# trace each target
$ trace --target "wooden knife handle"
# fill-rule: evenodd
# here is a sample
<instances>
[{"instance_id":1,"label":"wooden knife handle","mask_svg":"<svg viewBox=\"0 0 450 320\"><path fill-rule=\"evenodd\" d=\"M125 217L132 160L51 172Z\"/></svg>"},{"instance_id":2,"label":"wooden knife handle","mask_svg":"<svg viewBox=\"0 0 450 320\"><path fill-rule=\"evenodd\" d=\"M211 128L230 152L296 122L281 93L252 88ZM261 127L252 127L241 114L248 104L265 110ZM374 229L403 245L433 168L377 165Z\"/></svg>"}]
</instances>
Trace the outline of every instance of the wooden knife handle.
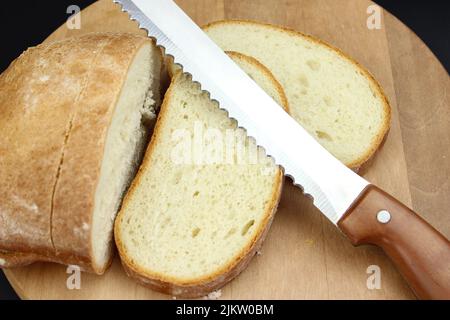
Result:
<instances>
[{"instance_id":1,"label":"wooden knife handle","mask_svg":"<svg viewBox=\"0 0 450 320\"><path fill-rule=\"evenodd\" d=\"M338 226L350 239L354 245L373 244L381 247L394 263L407 281L418 298L425 299L450 299L450 243L445 237L410 209L388 194L380 189L371 185L365 189L359 198L339 221Z\"/></svg>"}]
</instances>

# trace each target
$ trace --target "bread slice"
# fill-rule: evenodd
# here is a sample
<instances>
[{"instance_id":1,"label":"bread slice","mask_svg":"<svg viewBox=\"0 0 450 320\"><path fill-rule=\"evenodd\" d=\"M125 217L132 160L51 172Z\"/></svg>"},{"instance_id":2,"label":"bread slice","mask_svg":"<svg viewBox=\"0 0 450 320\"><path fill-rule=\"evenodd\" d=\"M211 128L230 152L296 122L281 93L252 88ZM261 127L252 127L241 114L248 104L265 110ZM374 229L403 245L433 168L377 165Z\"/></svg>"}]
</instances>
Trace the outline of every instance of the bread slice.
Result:
<instances>
[{"instance_id":1,"label":"bread slice","mask_svg":"<svg viewBox=\"0 0 450 320\"><path fill-rule=\"evenodd\" d=\"M383 141L390 124L390 106L380 86L367 70L341 51L313 37L285 28L255 22L238 20L213 22L202 29L223 49L239 52L255 58L267 67L281 83L288 98L291 115L330 152L348 166L352 168L358 168L372 156Z\"/></svg>"},{"instance_id":2,"label":"bread slice","mask_svg":"<svg viewBox=\"0 0 450 320\"><path fill-rule=\"evenodd\" d=\"M103 273L111 261L113 222L123 195L135 173L142 157L149 134L150 122L156 118L155 111L160 101L159 82L162 65L162 54L148 38L129 34L90 34L84 36L43 45L28 50L12 63L0 77L0 190L3 199L0 205L0 253L2 265L11 267L30 263L37 260L52 261L68 264L76 264L89 271Z\"/></svg>"},{"instance_id":3,"label":"bread slice","mask_svg":"<svg viewBox=\"0 0 450 320\"><path fill-rule=\"evenodd\" d=\"M115 240L124 267L127 273L149 287L174 296L189 297L203 296L219 288L239 274L247 265L266 235L270 225L280 197L283 178L282 172L261 149L257 149L254 140L248 139L242 129L236 129L236 122L232 120L193 82L179 71L174 77L164 99L153 136L142 165L125 199L115 224ZM254 60L241 54L229 53L234 60L281 105L287 106L282 89L267 69ZM207 154L212 145L225 152L213 161L195 158L195 148L204 147L202 155ZM259 153L259 161L239 161L239 144ZM226 148L226 133L237 133L234 147ZM190 142L187 148L179 148L186 141ZM178 157L186 157L187 161L180 161ZM179 140L180 135L188 140ZM247 106L254 109L259 106ZM196 132L200 128L204 133Z\"/></svg>"}]
</instances>

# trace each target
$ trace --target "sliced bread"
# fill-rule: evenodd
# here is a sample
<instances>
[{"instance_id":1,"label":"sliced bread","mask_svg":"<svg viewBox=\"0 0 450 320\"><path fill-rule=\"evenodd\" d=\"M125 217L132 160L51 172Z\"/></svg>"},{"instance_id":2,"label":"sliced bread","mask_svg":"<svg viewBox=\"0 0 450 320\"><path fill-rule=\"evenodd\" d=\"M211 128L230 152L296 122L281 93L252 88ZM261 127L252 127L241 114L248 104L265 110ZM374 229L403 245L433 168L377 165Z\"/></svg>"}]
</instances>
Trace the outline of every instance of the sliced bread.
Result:
<instances>
[{"instance_id":1,"label":"sliced bread","mask_svg":"<svg viewBox=\"0 0 450 320\"><path fill-rule=\"evenodd\" d=\"M288 29L271 25L248 21L230 20L211 23L202 29L223 49L239 52L255 58L269 69L282 85L289 101L289 112L297 121L329 151L349 167L357 168L370 159L382 142L390 126L390 106L380 86L367 70L341 51L313 37Z\"/></svg>"},{"instance_id":2,"label":"sliced bread","mask_svg":"<svg viewBox=\"0 0 450 320\"><path fill-rule=\"evenodd\" d=\"M163 102L154 133L141 167L126 196L115 224L115 240L124 268L129 275L151 288L174 296L189 297L203 296L219 288L239 274L248 264L265 237L275 212L280 197L283 178L282 171L256 145L254 141L246 137L244 131L236 128L237 124L193 82L179 71L174 77ZM269 71L256 61L241 54L229 53L234 60L281 105L287 108L283 91ZM194 148L204 147L202 155L207 154L207 149L215 143L219 154L227 154L227 158L220 156L209 162L196 159ZM239 161L239 145L258 152L258 161ZM230 132L234 135L234 143L228 149L224 140ZM180 148L180 136L188 139L187 148ZM183 157L189 161L179 161Z\"/></svg>"},{"instance_id":3,"label":"sliced bread","mask_svg":"<svg viewBox=\"0 0 450 320\"><path fill-rule=\"evenodd\" d=\"M39 260L78 265L88 271L103 273L111 261L113 221L121 203L122 197L133 177L142 157L149 134L150 122L156 120L155 109L159 106L160 95L159 80L162 69L162 56L160 51L148 38L129 34L102 34L98 33L38 46L23 53L0 77L0 187L2 199L0 205L0 266L11 267L27 264Z\"/></svg>"}]
</instances>

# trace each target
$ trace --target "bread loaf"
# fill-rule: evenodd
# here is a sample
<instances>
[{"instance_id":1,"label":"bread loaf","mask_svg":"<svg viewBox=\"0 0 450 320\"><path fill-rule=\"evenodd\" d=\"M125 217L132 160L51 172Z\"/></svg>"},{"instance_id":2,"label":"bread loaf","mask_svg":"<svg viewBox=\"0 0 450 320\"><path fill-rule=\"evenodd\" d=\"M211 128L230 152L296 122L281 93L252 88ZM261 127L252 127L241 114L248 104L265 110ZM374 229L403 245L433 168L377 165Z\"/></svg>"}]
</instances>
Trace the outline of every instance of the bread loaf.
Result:
<instances>
[{"instance_id":1,"label":"bread loaf","mask_svg":"<svg viewBox=\"0 0 450 320\"><path fill-rule=\"evenodd\" d=\"M138 167L160 99L159 84L162 67L162 54L148 38L129 34L98 34L88 35L42 45L29 49L13 62L0 78L0 192L2 199L0 206L0 256L3 266L14 266L26 264L38 260L80 265L83 269L101 274L111 262L113 221L120 206L122 197Z\"/></svg>"}]
</instances>

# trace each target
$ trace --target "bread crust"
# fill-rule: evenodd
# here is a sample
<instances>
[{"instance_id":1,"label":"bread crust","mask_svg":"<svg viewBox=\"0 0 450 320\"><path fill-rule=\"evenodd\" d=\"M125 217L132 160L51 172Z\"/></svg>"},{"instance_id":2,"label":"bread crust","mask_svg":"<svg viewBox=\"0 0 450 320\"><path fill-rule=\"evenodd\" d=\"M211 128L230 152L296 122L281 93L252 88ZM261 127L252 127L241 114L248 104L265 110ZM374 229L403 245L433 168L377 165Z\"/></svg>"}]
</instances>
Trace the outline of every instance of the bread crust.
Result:
<instances>
[{"instance_id":1,"label":"bread crust","mask_svg":"<svg viewBox=\"0 0 450 320\"><path fill-rule=\"evenodd\" d=\"M247 55L234 51L224 51L227 55L234 59L238 59L243 60L259 69L270 81L273 86L276 90L278 94L281 99L282 105L281 105L286 112L290 112L288 99L281 84L280 83L269 69L264 65L256 59Z\"/></svg>"},{"instance_id":2,"label":"bread crust","mask_svg":"<svg viewBox=\"0 0 450 320\"><path fill-rule=\"evenodd\" d=\"M165 121L166 112L171 102L173 86L171 85L166 93L157 121L153 136L151 140L143 161L138 173L133 181L123 202L122 207L116 219L114 233L116 243L123 267L128 276L136 280L143 285L160 292L170 295L186 298L193 298L203 296L223 286L234 278L247 267L253 257L262 244L267 234L274 217L281 195L284 179L284 175L280 167L277 167L276 178L273 185L272 197L266 208L263 220L253 238L232 261L215 272L211 274L199 278L186 281L151 272L135 264L128 255L121 240L120 222L129 201L141 181L142 172L150 165L151 156L158 140L160 132L160 128ZM183 75L179 70L172 80L172 84Z\"/></svg>"},{"instance_id":3,"label":"bread crust","mask_svg":"<svg viewBox=\"0 0 450 320\"><path fill-rule=\"evenodd\" d=\"M322 40L295 30L285 27L243 19L221 20L210 23L202 27L203 31L218 25L231 25L235 24L259 26L279 31L281 31L294 36L300 37L306 40L324 47L335 52L335 53L355 66L369 81L372 90L381 100L383 104L384 116L383 124L379 133L374 138L368 150L358 158L345 164L347 167L357 170L372 158L381 145L390 128L391 118L391 108L388 100L381 86L374 77L367 69L354 59L339 49L329 44Z\"/></svg>"},{"instance_id":4,"label":"bread crust","mask_svg":"<svg viewBox=\"0 0 450 320\"><path fill-rule=\"evenodd\" d=\"M45 229L45 242L36 240L36 236L29 232L22 232L21 238L16 237L13 229L7 230L0 235L0 256L5 262L3 267L21 266L38 261L49 261L58 263L79 265L83 270L102 274L112 261L103 266L95 265L93 261L91 234L95 192L98 183L108 129L128 70L138 50L145 44L151 42L149 38L132 34L95 33L42 45L26 52L10 66L0 78L0 88L11 88L25 86L37 81L42 77L55 78L55 82L45 87L31 90L30 96L37 100L36 112L31 120L38 128L41 122L45 123L45 108L65 108L63 114L48 125L52 142L58 139L57 143L50 144L53 154L32 147L25 151L24 164L31 160L33 165L23 167L18 165L15 170L33 182L27 184L21 183L10 173L14 167L8 166L8 172L1 170L0 177L7 176L13 181L9 184L0 186L0 191L21 194L21 200L27 203L37 203L40 230ZM21 215L30 216L29 212L23 214L24 208L12 207L11 194L9 200L2 203L3 215L0 216L0 230L8 221L14 221L19 228L27 227L32 231L38 228L24 219L18 221L16 217ZM29 103L10 90L0 100L0 113L15 115L20 110L13 111L9 100L17 101L19 108L26 108ZM48 69L45 75L30 68L30 63L52 64L55 60L64 62L64 68L69 71ZM74 88L71 95L57 85L65 81L68 88ZM12 142L4 139L0 144L0 148L11 148ZM48 101L47 96L49 90L56 91L54 100ZM59 133L51 135L55 122L59 129ZM39 183L43 175L47 178L47 183ZM31 193L35 190L41 191L43 195ZM2 121L0 127L4 130L6 126ZM13 154L10 158L18 158L18 154ZM21 134L20 127L15 134ZM64 54L71 56L65 60ZM44 166L50 161L52 166ZM25 154L28 150L32 155ZM21 75L16 79L15 74ZM16 115L19 120L21 115Z\"/></svg>"},{"instance_id":5,"label":"bread crust","mask_svg":"<svg viewBox=\"0 0 450 320\"><path fill-rule=\"evenodd\" d=\"M12 252L4 252L0 251L0 268L6 268L19 267L26 266L33 263L37 261L44 261L45 257L30 253Z\"/></svg>"}]
</instances>

